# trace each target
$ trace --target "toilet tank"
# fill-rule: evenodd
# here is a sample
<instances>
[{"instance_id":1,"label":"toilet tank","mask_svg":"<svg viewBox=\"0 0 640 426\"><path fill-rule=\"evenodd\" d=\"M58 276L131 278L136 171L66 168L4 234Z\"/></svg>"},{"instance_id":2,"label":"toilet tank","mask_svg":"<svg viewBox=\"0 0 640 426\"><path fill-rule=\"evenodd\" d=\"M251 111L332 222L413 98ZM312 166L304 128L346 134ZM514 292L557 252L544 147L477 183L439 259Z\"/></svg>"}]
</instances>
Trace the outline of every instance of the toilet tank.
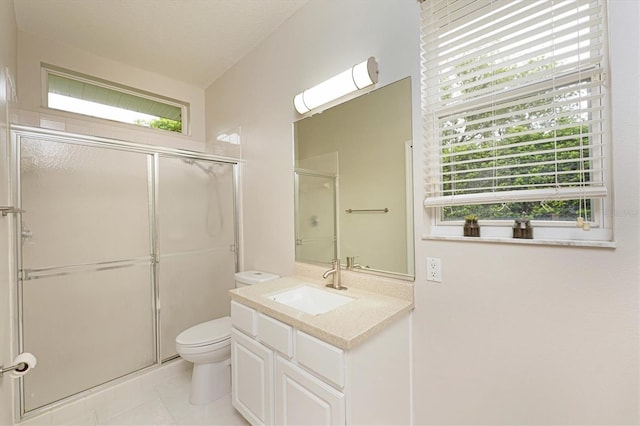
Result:
<instances>
[{"instance_id":1,"label":"toilet tank","mask_svg":"<svg viewBox=\"0 0 640 426\"><path fill-rule=\"evenodd\" d=\"M253 270L248 271L236 272L235 277L236 288L237 288L269 281L279 278L280 276L275 274L259 271Z\"/></svg>"}]
</instances>

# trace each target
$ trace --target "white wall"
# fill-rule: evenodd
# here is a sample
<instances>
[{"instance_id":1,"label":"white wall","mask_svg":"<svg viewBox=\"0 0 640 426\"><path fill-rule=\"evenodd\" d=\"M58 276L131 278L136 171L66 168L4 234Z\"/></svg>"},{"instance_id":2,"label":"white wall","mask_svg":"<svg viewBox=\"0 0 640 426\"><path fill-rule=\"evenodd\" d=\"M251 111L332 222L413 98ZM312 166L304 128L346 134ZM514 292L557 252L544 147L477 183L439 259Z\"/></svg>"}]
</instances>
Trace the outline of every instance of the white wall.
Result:
<instances>
[{"instance_id":1,"label":"white wall","mask_svg":"<svg viewBox=\"0 0 640 426\"><path fill-rule=\"evenodd\" d=\"M17 76L17 103L13 104L8 118L12 123L43 127L77 133L182 149L205 152L204 101L204 89L119 63L17 30L15 22L12 0L0 0L0 66L9 65L13 76ZM150 129L46 109L41 106L41 62L54 65L184 101L190 103L191 125L191 135L179 135L154 129ZM13 357L12 344L17 340L11 333L9 303L16 294L10 292L9 272L7 272L8 254L7 246L9 231L9 219L0 216L0 320L0 361L5 365L9 365ZM13 412L13 401L10 387L12 380L0 377L0 425L12 424ZM8 183L5 157L7 145L6 131L1 131L0 136L0 154L4 160L0 164L0 205L7 205ZM0 126L6 127L6 98L0 95Z\"/></svg>"},{"instance_id":2,"label":"white wall","mask_svg":"<svg viewBox=\"0 0 640 426\"><path fill-rule=\"evenodd\" d=\"M162 145L205 152L204 101L204 91L198 87L124 64L94 55L60 43L18 30L18 68L20 76L18 87L18 96L19 108L23 111L22 116L16 121L27 122L22 124L37 124L28 122L33 116L28 113L37 113L40 118L65 121L72 124L67 131L75 131L74 127L81 126L80 122L89 124L93 127L89 134L131 140L143 143ZM99 78L189 103L190 107L191 136L173 135L169 138L160 131L146 129L138 130L132 125L125 125L87 118L78 115L62 114L41 107L42 103L41 63L46 63Z\"/></svg>"},{"instance_id":3,"label":"white wall","mask_svg":"<svg viewBox=\"0 0 640 426\"><path fill-rule=\"evenodd\" d=\"M218 133L237 126L242 128L243 183L242 188L243 239L242 243L244 268L262 269L281 274L292 274L294 258L293 181L293 156L292 123L301 118L293 108L292 100L294 95L371 56L375 56L380 69L378 88L408 76L413 76L413 91L414 135L419 129L419 56L419 25L418 4L411 0L394 1L338 0L312 0L253 52L206 90L207 140L211 143ZM421 158L421 154L416 151L415 158Z\"/></svg>"},{"instance_id":4,"label":"white wall","mask_svg":"<svg viewBox=\"0 0 640 426\"><path fill-rule=\"evenodd\" d=\"M442 259L444 281L442 285L425 284L419 275L416 286L416 326L414 335L416 386L416 418L428 423L451 424L473 423L498 424L635 424L639 423L638 364L639 206L638 93L638 2L617 0L610 2L613 156L615 206L612 212L617 243L616 250L582 248L477 244L425 241L418 252Z\"/></svg>"},{"instance_id":5,"label":"white wall","mask_svg":"<svg viewBox=\"0 0 640 426\"><path fill-rule=\"evenodd\" d=\"M613 212L617 249L603 249L432 241L422 239L425 227L422 221L422 161L419 78L419 5L413 0L313 0L206 91L207 138L210 142L219 132L242 125L243 186L244 266L289 275L293 270L293 162L291 123L299 118L292 107L293 95L373 54L381 67L379 87L409 75L413 77L413 127L415 143L416 278L413 346L415 424L636 424L640 423L638 384L639 288L639 139L638 40L639 4L632 0L611 1L612 120L614 147L615 206ZM443 284L425 283L425 257L442 258Z\"/></svg>"},{"instance_id":6,"label":"white wall","mask_svg":"<svg viewBox=\"0 0 640 426\"><path fill-rule=\"evenodd\" d=\"M0 3L0 164L4 164L3 159L7 157L8 137L8 112L11 94L6 91L8 76L15 82L17 66L17 32L13 5L13 1L3 0ZM8 277L10 268L9 245L10 216L4 217L0 216L0 365L7 366L12 362L13 356L10 335L11 301ZM11 389L12 381L9 377L0 377L0 424L11 424L13 410ZM8 206L8 172L5 167L0 167L0 206Z\"/></svg>"}]
</instances>

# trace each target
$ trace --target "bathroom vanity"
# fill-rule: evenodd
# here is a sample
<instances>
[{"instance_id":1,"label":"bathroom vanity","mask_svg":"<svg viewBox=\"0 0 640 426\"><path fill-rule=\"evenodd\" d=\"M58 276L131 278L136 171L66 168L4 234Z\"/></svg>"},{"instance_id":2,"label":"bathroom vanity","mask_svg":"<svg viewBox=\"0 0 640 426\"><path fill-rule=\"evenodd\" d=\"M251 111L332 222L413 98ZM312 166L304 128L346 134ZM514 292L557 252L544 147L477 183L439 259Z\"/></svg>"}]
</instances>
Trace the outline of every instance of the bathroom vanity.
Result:
<instances>
[{"instance_id":1,"label":"bathroom vanity","mask_svg":"<svg viewBox=\"0 0 640 426\"><path fill-rule=\"evenodd\" d=\"M409 287L399 289L386 285L365 289L351 286L345 291L326 289L322 283L299 277L285 277L267 283L231 291L232 345L232 401L235 408L252 424L298 425L303 424L410 424L410 312L413 307L412 292ZM320 314L313 315L279 302L273 296L304 286L352 298L350 302Z\"/></svg>"}]
</instances>

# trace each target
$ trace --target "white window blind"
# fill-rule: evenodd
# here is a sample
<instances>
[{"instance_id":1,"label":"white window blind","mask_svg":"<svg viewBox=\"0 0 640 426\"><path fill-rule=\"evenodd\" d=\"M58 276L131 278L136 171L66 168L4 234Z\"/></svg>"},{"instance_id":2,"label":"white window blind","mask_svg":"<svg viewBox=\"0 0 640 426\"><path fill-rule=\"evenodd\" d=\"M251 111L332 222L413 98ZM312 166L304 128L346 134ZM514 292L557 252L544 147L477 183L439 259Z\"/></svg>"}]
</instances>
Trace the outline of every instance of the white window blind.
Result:
<instances>
[{"instance_id":1,"label":"white window blind","mask_svg":"<svg viewBox=\"0 0 640 426\"><path fill-rule=\"evenodd\" d=\"M601 198L606 196L606 150L603 123L605 101L604 80L604 6L597 0L426 0L422 3L423 65L423 104L426 139L426 207L433 207L510 202Z\"/></svg>"}]
</instances>

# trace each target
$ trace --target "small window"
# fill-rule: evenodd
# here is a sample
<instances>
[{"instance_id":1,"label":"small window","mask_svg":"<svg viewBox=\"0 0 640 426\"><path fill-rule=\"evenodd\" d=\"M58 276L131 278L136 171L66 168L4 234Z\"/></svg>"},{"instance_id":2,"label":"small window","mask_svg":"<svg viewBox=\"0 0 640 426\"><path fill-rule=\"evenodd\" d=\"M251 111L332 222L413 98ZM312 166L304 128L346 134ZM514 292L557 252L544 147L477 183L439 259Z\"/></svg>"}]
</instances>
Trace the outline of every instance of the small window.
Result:
<instances>
[{"instance_id":1,"label":"small window","mask_svg":"<svg viewBox=\"0 0 640 426\"><path fill-rule=\"evenodd\" d=\"M46 107L150 128L155 128L180 133L187 133L188 104L120 85L48 65L42 65L45 91L44 102Z\"/></svg>"}]
</instances>

